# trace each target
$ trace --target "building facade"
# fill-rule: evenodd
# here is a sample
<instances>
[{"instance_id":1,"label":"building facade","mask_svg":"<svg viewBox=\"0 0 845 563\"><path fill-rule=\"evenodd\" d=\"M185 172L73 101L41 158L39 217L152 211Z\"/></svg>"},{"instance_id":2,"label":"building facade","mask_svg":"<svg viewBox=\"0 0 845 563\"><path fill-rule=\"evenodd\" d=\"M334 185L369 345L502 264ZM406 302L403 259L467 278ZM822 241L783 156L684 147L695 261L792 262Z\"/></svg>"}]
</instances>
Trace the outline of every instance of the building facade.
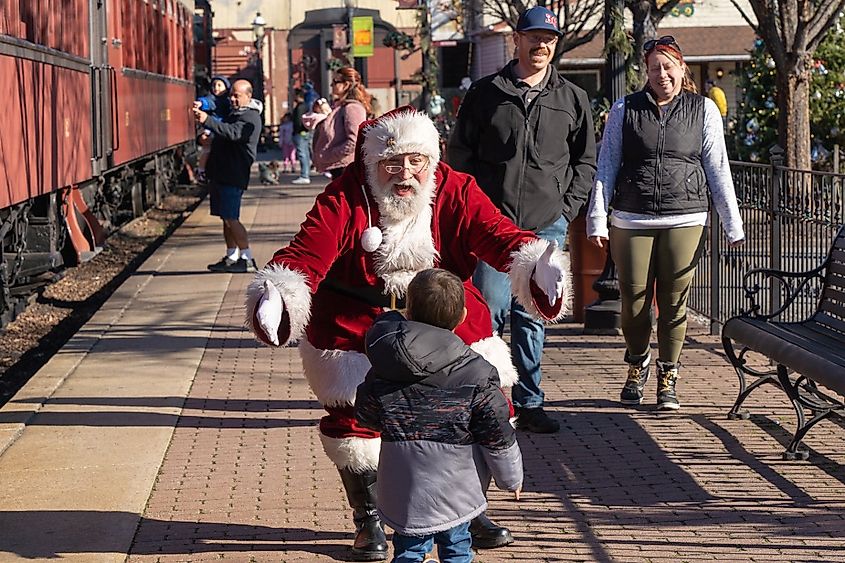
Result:
<instances>
[{"instance_id":1,"label":"building facade","mask_svg":"<svg viewBox=\"0 0 845 563\"><path fill-rule=\"evenodd\" d=\"M377 104L381 112L394 108L397 103L408 103L417 96L420 88L414 77L422 69L422 58L419 51L403 58L409 52L386 47L381 43L387 33L394 30L416 35L417 10L399 10L397 0L261 0L213 0L215 44L212 55L213 73L250 79L262 92L255 95L265 100L265 124L276 125L290 108L294 90L309 81L320 94L327 95L330 89L330 69L339 64L347 64L346 47L334 48L348 41L347 22L351 16L373 16L375 23L375 47L372 57L355 59L355 65L364 78L367 89L378 100ZM254 22L259 14L264 23L262 37L256 37Z\"/></svg>"}]
</instances>

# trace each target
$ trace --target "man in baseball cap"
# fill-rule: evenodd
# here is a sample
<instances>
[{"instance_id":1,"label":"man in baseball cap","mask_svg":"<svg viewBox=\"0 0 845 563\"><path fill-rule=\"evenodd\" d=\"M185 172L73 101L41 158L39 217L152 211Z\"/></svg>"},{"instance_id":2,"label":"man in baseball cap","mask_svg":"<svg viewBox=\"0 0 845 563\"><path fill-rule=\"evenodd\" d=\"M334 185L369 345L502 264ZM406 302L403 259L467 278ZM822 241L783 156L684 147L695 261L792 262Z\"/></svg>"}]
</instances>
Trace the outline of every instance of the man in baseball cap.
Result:
<instances>
[{"instance_id":1,"label":"man in baseball cap","mask_svg":"<svg viewBox=\"0 0 845 563\"><path fill-rule=\"evenodd\" d=\"M590 101L585 91L564 78L555 68L556 46L562 35L556 15L545 7L532 7L519 18L513 38L517 56L499 72L475 81L464 96L449 143L447 160L455 169L474 175L479 185L503 214L524 229L533 231L539 237L563 247L569 222L576 217L591 191L596 164L596 150ZM512 397L517 417L517 428L523 431L541 433L558 432L560 425L555 413L545 411L541 369L544 334L544 323L532 319L513 297L507 277L482 261L477 267L473 280L490 306L494 332L501 335L509 316L511 351L520 380L512 387Z\"/></svg>"},{"instance_id":2,"label":"man in baseball cap","mask_svg":"<svg viewBox=\"0 0 845 563\"><path fill-rule=\"evenodd\" d=\"M524 32L536 30L544 30L554 32L559 38L562 34L559 29L557 16L553 12L546 8L541 6L535 6L522 13L518 20L516 30L518 32Z\"/></svg>"}]
</instances>

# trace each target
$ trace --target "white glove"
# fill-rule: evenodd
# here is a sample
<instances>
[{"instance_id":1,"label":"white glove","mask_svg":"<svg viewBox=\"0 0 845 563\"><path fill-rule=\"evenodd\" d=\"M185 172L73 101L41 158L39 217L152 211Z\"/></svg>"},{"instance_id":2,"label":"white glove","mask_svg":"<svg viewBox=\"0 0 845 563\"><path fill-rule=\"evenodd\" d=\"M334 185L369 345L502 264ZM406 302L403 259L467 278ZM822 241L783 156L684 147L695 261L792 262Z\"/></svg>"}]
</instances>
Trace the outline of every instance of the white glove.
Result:
<instances>
[{"instance_id":1,"label":"white glove","mask_svg":"<svg viewBox=\"0 0 845 563\"><path fill-rule=\"evenodd\" d=\"M257 319L260 327L265 333L270 341L277 346L279 345L278 332L284 308L281 296L278 290L269 280L265 280L264 285L264 291L257 305Z\"/></svg>"},{"instance_id":2,"label":"white glove","mask_svg":"<svg viewBox=\"0 0 845 563\"><path fill-rule=\"evenodd\" d=\"M554 253L559 244L555 241L549 243L546 249L536 264L533 279L539 287L547 296L549 301L549 305L553 307L557 301L562 296L564 285L565 273L559 257Z\"/></svg>"}]
</instances>

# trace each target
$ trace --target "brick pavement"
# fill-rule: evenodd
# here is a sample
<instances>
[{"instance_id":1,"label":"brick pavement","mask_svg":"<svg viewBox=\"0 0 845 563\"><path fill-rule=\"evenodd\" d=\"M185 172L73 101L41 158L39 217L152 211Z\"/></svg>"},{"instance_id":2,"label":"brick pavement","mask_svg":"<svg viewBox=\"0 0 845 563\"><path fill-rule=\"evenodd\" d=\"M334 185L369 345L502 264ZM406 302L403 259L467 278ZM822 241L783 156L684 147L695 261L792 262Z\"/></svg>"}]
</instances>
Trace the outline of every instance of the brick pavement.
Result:
<instances>
[{"instance_id":1,"label":"brick pavement","mask_svg":"<svg viewBox=\"0 0 845 563\"><path fill-rule=\"evenodd\" d=\"M78 561L180 562L209 561L264 562L344 561L353 525L338 476L323 453L315 426L322 412L306 385L295 348L273 350L256 344L243 329L242 297L250 276L207 275L201 266L219 258L219 223L202 207L113 297L81 333L0 412L0 561L62 559ZM736 377L721 354L719 341L699 328L691 330L678 389L683 406L679 413L658 414L649 406L622 409L616 401L623 378L621 337L582 336L578 324L564 323L550 328L544 369L547 406L564 428L554 436L519 433L526 469L525 493L519 503L497 490L491 494L490 515L513 530L517 543L505 549L481 552L476 561L845 561L845 428L840 421L822 421L809 436L810 462L785 462L780 458L794 423L792 409L775 388L761 388L747 400L751 421L729 421L725 417L737 390ZM320 186L250 188L244 208L258 260L264 261L293 235ZM651 401L655 383L646 387Z\"/></svg>"},{"instance_id":2,"label":"brick pavement","mask_svg":"<svg viewBox=\"0 0 845 563\"><path fill-rule=\"evenodd\" d=\"M653 411L654 381L646 387L651 404L623 409L616 401L623 378L621 337L581 335L580 325L563 323L549 329L544 368L547 405L564 426L558 435L519 434L526 470L525 494L519 503L500 492L492 492L490 515L511 528L518 542L505 549L480 552L476 561L845 561L845 429L838 421L820 423L806 441L811 451L810 462L787 462L780 459L794 421L791 407L774 388L761 388L746 402L753 415L749 421L728 421L725 416L738 390L736 377L722 355L719 341L697 326L691 329L678 388L683 407L678 413L662 414ZM132 563L184 561L343 561L353 526L338 476L321 449L316 424L322 412L308 389L295 348L272 350L255 344L242 329L242 295L249 276L233 277L148 503L128 559ZM265 258L292 236L317 190L313 187L251 188L248 196L262 199L250 230L259 258Z\"/></svg>"}]
</instances>

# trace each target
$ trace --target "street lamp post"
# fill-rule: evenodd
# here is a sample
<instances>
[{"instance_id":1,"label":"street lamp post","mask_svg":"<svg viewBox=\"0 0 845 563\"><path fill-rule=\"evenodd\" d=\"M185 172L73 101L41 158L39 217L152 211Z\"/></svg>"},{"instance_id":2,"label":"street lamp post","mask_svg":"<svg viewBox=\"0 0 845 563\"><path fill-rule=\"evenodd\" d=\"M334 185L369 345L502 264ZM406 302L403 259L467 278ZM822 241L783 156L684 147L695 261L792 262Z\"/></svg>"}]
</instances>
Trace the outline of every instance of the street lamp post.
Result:
<instances>
[{"instance_id":1,"label":"street lamp post","mask_svg":"<svg viewBox=\"0 0 845 563\"><path fill-rule=\"evenodd\" d=\"M256 15L252 22L252 26L255 42L257 75L254 90L253 97L261 101L263 106L261 111L262 123L264 122L266 102L265 104L264 81L264 69L263 44L266 31L266 21L259 11Z\"/></svg>"},{"instance_id":2,"label":"street lamp post","mask_svg":"<svg viewBox=\"0 0 845 563\"><path fill-rule=\"evenodd\" d=\"M610 253L608 246L604 269L592 285L593 290L598 294L598 299L584 309L584 334L619 334L621 322L621 302L615 263ZM605 43L608 49L604 72L604 95L611 103L626 94L625 57L613 43L612 38L623 12L625 4L620 0L606 0L604 13Z\"/></svg>"}]
</instances>

